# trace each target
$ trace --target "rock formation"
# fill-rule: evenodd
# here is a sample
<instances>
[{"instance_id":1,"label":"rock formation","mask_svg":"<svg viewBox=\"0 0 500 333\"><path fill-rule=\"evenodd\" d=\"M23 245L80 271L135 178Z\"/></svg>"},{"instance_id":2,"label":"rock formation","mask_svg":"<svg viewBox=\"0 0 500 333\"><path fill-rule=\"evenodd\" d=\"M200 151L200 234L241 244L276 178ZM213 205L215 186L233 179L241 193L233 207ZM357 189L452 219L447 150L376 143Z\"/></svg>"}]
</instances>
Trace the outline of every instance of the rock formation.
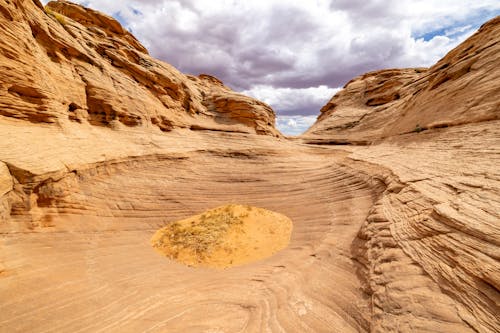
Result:
<instances>
[{"instance_id":1,"label":"rock formation","mask_svg":"<svg viewBox=\"0 0 500 333\"><path fill-rule=\"evenodd\" d=\"M500 218L500 123L500 16L483 25L479 31L428 69L385 70L366 74L352 80L322 108L320 118L303 137L306 143L372 145L345 149L352 152L350 158L384 167L388 172L383 181L388 187L372 208L360 232L358 246L363 276L367 277L366 286L372 295L373 305L372 329L393 330L396 322L403 331L416 329L448 331L438 323L450 322L452 314L443 309L454 309L466 327L481 332L497 332L500 326L500 264L499 260ZM437 289L451 297L437 298Z\"/></svg>"},{"instance_id":2,"label":"rock formation","mask_svg":"<svg viewBox=\"0 0 500 333\"><path fill-rule=\"evenodd\" d=\"M184 75L171 66L148 55L144 47L115 20L100 13L65 1L51 2L45 9L38 0L0 0L0 331L17 332L498 332L500 325L500 168L500 104L500 17L489 21L474 35L429 69L397 69L368 73L353 80L324 107L316 124L304 136L290 141L274 129L274 113L267 105L230 90L214 77ZM265 208L288 216L294 222L290 245L270 258L223 270L187 267L158 255L149 243L153 234L168 224L231 202Z\"/></svg>"},{"instance_id":3,"label":"rock formation","mask_svg":"<svg viewBox=\"0 0 500 333\"><path fill-rule=\"evenodd\" d=\"M424 130L500 119L500 102L498 98L500 94L499 75L497 68L500 57L497 51L500 18L497 17L480 28L478 32L443 58L430 68L402 69L383 70L365 74L352 80L322 108L319 121L310 128L306 136L323 141L343 140L352 143L359 142L364 143L396 135Z\"/></svg>"},{"instance_id":4,"label":"rock formation","mask_svg":"<svg viewBox=\"0 0 500 333\"><path fill-rule=\"evenodd\" d=\"M177 128L206 129L275 135L279 134L274 128L274 113L266 104L233 92L218 80L206 75L197 77L184 75L171 66L151 57L143 46L113 18L68 2L50 2L45 9L37 0L8 2L2 4L2 43L1 48L3 70L1 74L2 90L0 115L37 123L64 125L67 120L103 127L155 128L165 132Z\"/></svg>"}]
</instances>

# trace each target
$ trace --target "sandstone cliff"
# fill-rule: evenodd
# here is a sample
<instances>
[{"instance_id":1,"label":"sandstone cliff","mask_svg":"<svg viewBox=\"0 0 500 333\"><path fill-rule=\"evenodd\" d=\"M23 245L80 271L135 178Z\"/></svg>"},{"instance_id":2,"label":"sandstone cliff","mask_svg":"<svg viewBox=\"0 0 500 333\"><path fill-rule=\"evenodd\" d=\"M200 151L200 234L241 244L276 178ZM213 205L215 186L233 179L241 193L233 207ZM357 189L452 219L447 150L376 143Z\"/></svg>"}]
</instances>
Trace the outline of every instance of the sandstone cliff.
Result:
<instances>
[{"instance_id":1,"label":"sandstone cliff","mask_svg":"<svg viewBox=\"0 0 500 333\"><path fill-rule=\"evenodd\" d=\"M321 114L318 120L304 136L321 140L340 140L350 142L370 142L377 139L423 130L491 120L500 119L500 92L498 67L500 60L498 45L500 30L500 18L497 17L481 27L479 31L430 68L382 70L365 74L352 80L321 109Z\"/></svg>"},{"instance_id":2,"label":"sandstone cliff","mask_svg":"<svg viewBox=\"0 0 500 333\"><path fill-rule=\"evenodd\" d=\"M500 122L498 118L500 19L487 22L480 31L429 69L398 69L369 73L353 80L324 107L320 119L306 135L294 141L283 139L273 126L274 115L267 105L236 93L209 75L189 76L149 56L137 40L109 16L66 2L51 2L45 10L37 0L0 0L0 331L15 332L498 332L500 307L500 229ZM228 203L252 205L284 214L294 222L289 247L264 260L225 270L186 267L156 254L149 241L159 227Z\"/></svg>"},{"instance_id":3,"label":"sandstone cliff","mask_svg":"<svg viewBox=\"0 0 500 333\"><path fill-rule=\"evenodd\" d=\"M205 75L197 77L184 75L168 64L152 58L141 44L114 19L98 12L65 1L51 2L44 9L38 0L3 2L1 8L1 78L0 115L31 122L63 126L68 120L86 125L110 127L114 128L127 127L142 130L160 130L165 132L177 128L221 130L263 134L280 136L274 128L275 116L270 106L232 91L218 80Z\"/></svg>"},{"instance_id":4,"label":"sandstone cliff","mask_svg":"<svg viewBox=\"0 0 500 333\"><path fill-rule=\"evenodd\" d=\"M446 304L452 304L460 318L471 328L480 332L497 332L500 326L500 264L499 260L500 214L500 120L500 16L482 25L478 32L449 53L429 69L392 69L368 73L352 80L323 107L317 121L302 138L305 142L321 144L352 144L358 147L344 148L352 153L351 158L384 167L390 173L382 176L387 188L375 204L361 229L356 250L363 265L362 275L367 277L366 286L372 295L373 307L372 328L382 331L398 328L447 331L433 320L449 321ZM437 289L452 297L452 301L436 296Z\"/></svg>"}]
</instances>

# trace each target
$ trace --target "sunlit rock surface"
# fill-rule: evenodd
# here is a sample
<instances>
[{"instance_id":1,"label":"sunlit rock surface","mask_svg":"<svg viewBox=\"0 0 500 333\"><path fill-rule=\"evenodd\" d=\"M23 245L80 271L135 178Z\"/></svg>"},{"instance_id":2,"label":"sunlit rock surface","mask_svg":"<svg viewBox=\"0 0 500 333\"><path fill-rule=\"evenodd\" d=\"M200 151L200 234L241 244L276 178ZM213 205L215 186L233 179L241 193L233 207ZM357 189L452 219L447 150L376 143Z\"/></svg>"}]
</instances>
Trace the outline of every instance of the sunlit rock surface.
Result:
<instances>
[{"instance_id":1,"label":"sunlit rock surface","mask_svg":"<svg viewBox=\"0 0 500 333\"><path fill-rule=\"evenodd\" d=\"M500 296L499 231L500 192L499 49L499 18L486 23L477 33L429 69L387 70L356 78L324 107L322 116L306 135L292 141L281 136L274 128L274 112L264 104L229 90L210 75L186 76L168 65L150 57L142 46L111 17L68 3L50 3L48 11L36 0L0 1L0 314L0 328L7 332L486 332L498 332ZM151 245L151 237L167 224L228 203L242 203L286 215L294 222L289 245L270 256L223 270L183 265L159 255Z\"/></svg>"}]
</instances>

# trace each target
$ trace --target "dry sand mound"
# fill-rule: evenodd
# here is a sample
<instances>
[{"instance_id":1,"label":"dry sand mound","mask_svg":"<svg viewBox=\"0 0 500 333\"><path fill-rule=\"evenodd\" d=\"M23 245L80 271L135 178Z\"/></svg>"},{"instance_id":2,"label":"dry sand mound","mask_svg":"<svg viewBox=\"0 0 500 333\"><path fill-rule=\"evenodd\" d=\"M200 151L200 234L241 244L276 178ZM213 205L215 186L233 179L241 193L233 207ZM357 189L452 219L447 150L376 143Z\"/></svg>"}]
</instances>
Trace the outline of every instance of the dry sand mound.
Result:
<instances>
[{"instance_id":1,"label":"dry sand mound","mask_svg":"<svg viewBox=\"0 0 500 333\"><path fill-rule=\"evenodd\" d=\"M180 221L172 223L156 232L152 239L152 244L156 249L170 258L191 266L205 266L219 268L223 268L240 265L268 257L289 245L292 228L292 221L287 217L281 214L264 209L255 207L231 204L219 207Z\"/></svg>"}]
</instances>

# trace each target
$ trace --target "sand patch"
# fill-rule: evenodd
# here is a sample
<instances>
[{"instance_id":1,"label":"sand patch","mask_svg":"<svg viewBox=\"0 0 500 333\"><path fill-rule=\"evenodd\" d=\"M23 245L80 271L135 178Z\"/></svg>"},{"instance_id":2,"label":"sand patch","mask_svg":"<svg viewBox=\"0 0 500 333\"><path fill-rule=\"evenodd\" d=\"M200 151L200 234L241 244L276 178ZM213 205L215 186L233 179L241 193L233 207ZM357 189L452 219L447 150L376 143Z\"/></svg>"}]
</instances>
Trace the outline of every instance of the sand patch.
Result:
<instances>
[{"instance_id":1,"label":"sand patch","mask_svg":"<svg viewBox=\"0 0 500 333\"><path fill-rule=\"evenodd\" d=\"M281 214L261 208L233 204L215 208L186 219L171 223L156 232L151 241L153 247L161 253L174 260L190 266L202 266L218 268L225 268L245 264L268 257L285 248L289 243L292 230L292 221L287 217Z\"/></svg>"}]
</instances>

